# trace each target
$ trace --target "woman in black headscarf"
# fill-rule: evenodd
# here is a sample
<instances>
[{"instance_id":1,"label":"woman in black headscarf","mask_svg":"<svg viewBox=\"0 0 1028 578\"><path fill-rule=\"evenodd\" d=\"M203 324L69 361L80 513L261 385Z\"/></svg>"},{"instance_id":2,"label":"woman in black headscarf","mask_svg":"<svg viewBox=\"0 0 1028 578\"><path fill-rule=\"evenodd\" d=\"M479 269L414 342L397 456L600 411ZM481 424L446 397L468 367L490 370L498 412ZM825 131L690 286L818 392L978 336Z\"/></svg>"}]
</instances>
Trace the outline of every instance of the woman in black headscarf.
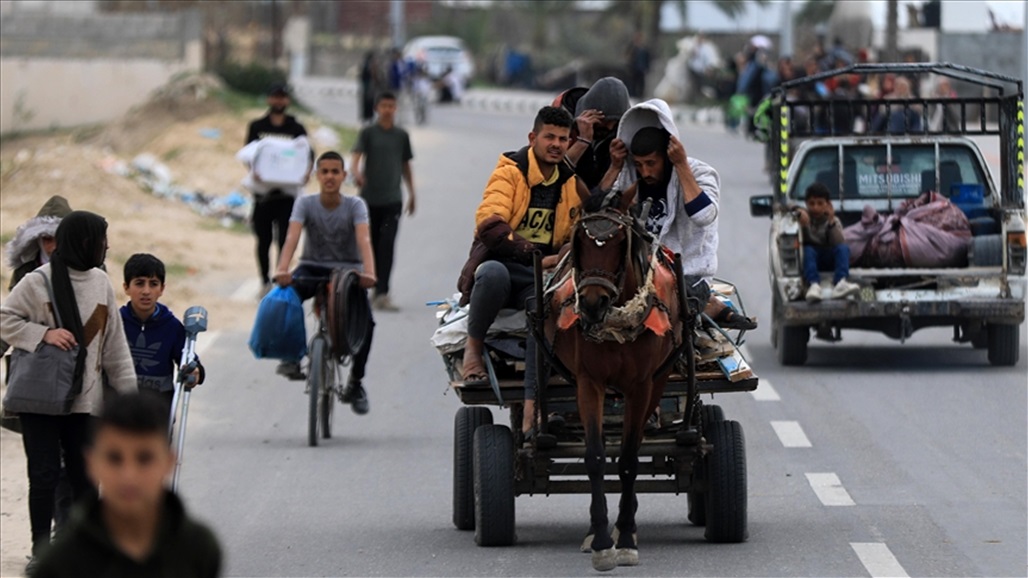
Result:
<instances>
[{"instance_id":1,"label":"woman in black headscarf","mask_svg":"<svg viewBox=\"0 0 1028 578\"><path fill-rule=\"evenodd\" d=\"M44 342L66 350L79 346L73 389L75 396L68 413L63 415L21 414L23 441L28 463L29 485L29 506L34 558L49 542L54 503L54 493L63 458L76 500L92 489L85 470L83 452L93 416L99 414L103 403L103 373L113 388L120 392L133 392L137 390L134 368L111 283L102 267L107 251L107 222L97 214L75 210L64 217L56 232L56 248L49 263L26 276L0 305L0 330L3 340L20 349L34 351ZM61 327L56 323L55 310L61 320ZM47 285L53 287L53 303Z\"/></svg>"}]
</instances>

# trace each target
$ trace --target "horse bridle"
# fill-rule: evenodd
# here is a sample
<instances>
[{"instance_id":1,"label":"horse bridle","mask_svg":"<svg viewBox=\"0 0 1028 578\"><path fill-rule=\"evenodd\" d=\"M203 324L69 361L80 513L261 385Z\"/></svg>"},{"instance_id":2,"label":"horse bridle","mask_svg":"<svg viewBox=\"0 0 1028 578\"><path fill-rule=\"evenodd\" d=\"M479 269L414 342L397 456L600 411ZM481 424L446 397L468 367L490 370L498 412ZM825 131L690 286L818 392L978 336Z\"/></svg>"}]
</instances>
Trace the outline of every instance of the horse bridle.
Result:
<instances>
[{"instance_id":1,"label":"horse bridle","mask_svg":"<svg viewBox=\"0 0 1028 578\"><path fill-rule=\"evenodd\" d=\"M577 227L583 230L587 238L601 247L612 240L621 232L625 233L627 242L622 265L616 273L599 269L581 270L577 263L578 258L577 245L580 241L577 234L572 236L572 244L573 266L575 287L578 292L587 287L598 286L610 292L612 303L617 301L623 291L628 262L632 253L632 241L635 234L633 217L616 210L607 209L600 212L585 215L579 221Z\"/></svg>"}]
</instances>

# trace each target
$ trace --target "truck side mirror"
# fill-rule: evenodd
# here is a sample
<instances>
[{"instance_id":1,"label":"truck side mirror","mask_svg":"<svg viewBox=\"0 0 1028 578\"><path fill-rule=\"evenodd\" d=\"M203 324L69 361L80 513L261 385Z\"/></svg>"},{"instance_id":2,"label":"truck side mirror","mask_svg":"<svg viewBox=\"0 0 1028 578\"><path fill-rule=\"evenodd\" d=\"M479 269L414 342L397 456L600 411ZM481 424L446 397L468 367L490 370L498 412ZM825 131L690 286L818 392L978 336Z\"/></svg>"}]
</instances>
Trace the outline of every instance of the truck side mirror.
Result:
<instances>
[{"instance_id":1,"label":"truck side mirror","mask_svg":"<svg viewBox=\"0 0 1028 578\"><path fill-rule=\"evenodd\" d=\"M773 213L773 195L756 195L750 197L750 210L751 216L756 217L768 216L769 218Z\"/></svg>"}]
</instances>

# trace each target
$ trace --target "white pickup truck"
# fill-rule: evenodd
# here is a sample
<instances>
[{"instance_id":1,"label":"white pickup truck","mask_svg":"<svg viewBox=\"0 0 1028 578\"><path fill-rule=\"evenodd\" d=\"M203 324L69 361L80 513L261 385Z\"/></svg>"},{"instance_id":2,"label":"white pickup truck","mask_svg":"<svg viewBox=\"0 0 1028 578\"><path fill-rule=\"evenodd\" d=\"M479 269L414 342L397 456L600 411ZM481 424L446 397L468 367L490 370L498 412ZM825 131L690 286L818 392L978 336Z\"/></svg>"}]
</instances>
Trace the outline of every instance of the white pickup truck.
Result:
<instances>
[{"instance_id":1,"label":"white pickup truck","mask_svg":"<svg viewBox=\"0 0 1028 578\"><path fill-rule=\"evenodd\" d=\"M840 341L842 329L874 330L903 341L921 327L953 326L955 339L986 350L991 364L1005 367L1018 363L1020 326L1025 317L1026 277L1024 118L1023 86L1021 80L952 64L881 64L853 66L785 83L770 96L770 144L781 161L774 194L751 197L751 215L770 216L769 267L773 303L772 338L782 365L805 364L811 331L825 341ZM829 188L835 213L846 227L859 222L864 211L874 211L885 218L905 202L931 191L947 198L966 215L971 235L966 242L966 257L941 267L853 263L849 279L861 287L856 297L808 302L803 274L803 235L794 207L803 205L806 188L817 180ZM923 84L944 76L985 96L975 98L859 100L802 100L796 88L833 79L889 74L918 76ZM999 174L993 176L980 147L990 140L998 144ZM831 287L832 272L822 272L822 284Z\"/></svg>"}]
</instances>

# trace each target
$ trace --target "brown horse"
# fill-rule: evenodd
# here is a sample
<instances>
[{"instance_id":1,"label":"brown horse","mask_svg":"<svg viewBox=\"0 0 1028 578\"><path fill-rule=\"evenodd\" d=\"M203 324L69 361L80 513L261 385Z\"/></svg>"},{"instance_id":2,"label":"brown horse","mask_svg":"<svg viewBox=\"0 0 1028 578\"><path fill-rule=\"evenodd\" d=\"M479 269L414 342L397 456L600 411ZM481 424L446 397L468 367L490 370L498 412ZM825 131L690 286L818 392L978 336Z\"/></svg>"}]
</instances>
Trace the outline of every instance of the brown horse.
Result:
<instances>
[{"instance_id":1,"label":"brown horse","mask_svg":"<svg viewBox=\"0 0 1028 578\"><path fill-rule=\"evenodd\" d=\"M585 434L586 454L585 462L591 485L590 530L593 567L597 570L610 570L617 566L638 564L635 517L637 506L635 487L645 423L657 407L673 364L667 362L681 342L682 328L676 278L659 251L651 251L650 240L641 224L624 210L631 200L625 200L620 208L608 208L582 216L574 232L570 259L571 269L548 300L549 310L545 330L555 356L576 379L577 404ZM614 538L611 534L603 485L606 457L603 429L604 399L609 388L624 396L623 432L617 470L621 484L621 497Z\"/></svg>"}]
</instances>

